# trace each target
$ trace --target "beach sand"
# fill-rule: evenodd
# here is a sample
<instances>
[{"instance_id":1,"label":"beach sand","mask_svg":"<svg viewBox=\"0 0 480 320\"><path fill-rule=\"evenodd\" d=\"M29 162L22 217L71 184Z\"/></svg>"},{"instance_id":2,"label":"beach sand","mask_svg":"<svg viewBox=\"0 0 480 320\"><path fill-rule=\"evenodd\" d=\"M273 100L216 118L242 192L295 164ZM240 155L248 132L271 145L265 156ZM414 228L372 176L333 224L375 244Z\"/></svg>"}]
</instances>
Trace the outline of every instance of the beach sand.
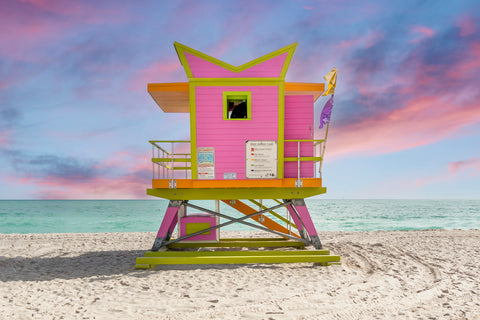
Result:
<instances>
[{"instance_id":1,"label":"beach sand","mask_svg":"<svg viewBox=\"0 0 480 320\"><path fill-rule=\"evenodd\" d=\"M7 319L230 319L480 319L480 230L365 232L322 232L320 236L324 247L341 256L342 264L324 267L310 263L280 264L159 266L154 270L134 270L135 258L142 256L151 246L155 237L155 233L51 234L0 234L0 319ZM259 236L261 233L233 233L223 232L222 236Z\"/></svg>"}]
</instances>

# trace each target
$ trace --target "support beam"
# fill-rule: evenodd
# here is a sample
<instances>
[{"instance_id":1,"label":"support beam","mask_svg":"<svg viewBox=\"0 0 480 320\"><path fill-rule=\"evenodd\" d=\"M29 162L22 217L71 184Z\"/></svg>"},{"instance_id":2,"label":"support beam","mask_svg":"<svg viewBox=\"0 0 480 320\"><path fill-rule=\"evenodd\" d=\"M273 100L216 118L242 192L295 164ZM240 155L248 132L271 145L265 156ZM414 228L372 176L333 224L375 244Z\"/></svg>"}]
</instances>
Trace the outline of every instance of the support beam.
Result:
<instances>
[{"instance_id":1,"label":"support beam","mask_svg":"<svg viewBox=\"0 0 480 320\"><path fill-rule=\"evenodd\" d=\"M184 202L186 206L214 215L230 220L230 221L216 226L193 233L187 236L183 237L164 243L164 245L180 241L204 232L214 230L233 223L241 223L252 227L258 229L279 235L285 238L296 240L299 240L299 238L286 233L284 233L274 230L269 229L265 227L247 222L242 220L250 218L281 207L291 204L291 202L286 202L264 210L257 212L251 214L241 218L236 219L226 215L204 208L195 205L190 203Z\"/></svg>"},{"instance_id":2,"label":"support beam","mask_svg":"<svg viewBox=\"0 0 480 320\"><path fill-rule=\"evenodd\" d=\"M283 217L279 214L273 211L269 211L270 215L271 214L280 220L293 227L296 229L297 229L296 225L292 223ZM258 206L262 208L262 209L266 209L267 207L262 204L263 203L257 201L254 199L249 199L249 201ZM283 202L277 202L280 204ZM277 200L273 199L271 199L275 201Z\"/></svg>"},{"instance_id":3,"label":"support beam","mask_svg":"<svg viewBox=\"0 0 480 320\"><path fill-rule=\"evenodd\" d=\"M321 249L322 245L319 238L309 212L305 203L304 199L293 199L292 202L293 202L292 207L294 207L298 214L310 238L311 244L317 249Z\"/></svg>"},{"instance_id":4,"label":"support beam","mask_svg":"<svg viewBox=\"0 0 480 320\"><path fill-rule=\"evenodd\" d=\"M309 241L308 236L305 231L305 228L299 215L295 208L291 204L286 206L287 210L289 211L290 215L295 223L296 226L301 238L307 241ZM288 201L286 200L285 200L283 201Z\"/></svg>"},{"instance_id":5,"label":"support beam","mask_svg":"<svg viewBox=\"0 0 480 320\"><path fill-rule=\"evenodd\" d=\"M150 256L140 257L136 259L136 268L142 268L146 269L151 268L157 265L197 264L233 264L256 263L319 263L323 265L336 264L340 262L340 256L325 254L324 251L302 251L273 251L266 254L263 252L258 252L252 253L248 251L243 251L231 252L227 254L217 254L220 252L207 252L203 253L197 252L183 252L179 253L165 252L159 252L154 256Z\"/></svg>"},{"instance_id":6,"label":"support beam","mask_svg":"<svg viewBox=\"0 0 480 320\"><path fill-rule=\"evenodd\" d=\"M263 222L259 220L259 215L251 217L256 221L271 230L273 230L287 234L291 231L271 219L265 216ZM233 204L228 200L221 200L226 204L240 212L248 216L253 214L257 212L257 211L239 200L235 200L235 203ZM265 208L262 212L268 212L273 210ZM299 237L299 235L292 233L295 237ZM285 205L285 203L281 203Z\"/></svg>"},{"instance_id":7,"label":"support beam","mask_svg":"<svg viewBox=\"0 0 480 320\"><path fill-rule=\"evenodd\" d=\"M152 248L152 251L157 251L163 246L165 242L169 241L173 232L178 221L178 211L183 202L179 201L172 200L170 201L164 217L163 219Z\"/></svg>"}]
</instances>

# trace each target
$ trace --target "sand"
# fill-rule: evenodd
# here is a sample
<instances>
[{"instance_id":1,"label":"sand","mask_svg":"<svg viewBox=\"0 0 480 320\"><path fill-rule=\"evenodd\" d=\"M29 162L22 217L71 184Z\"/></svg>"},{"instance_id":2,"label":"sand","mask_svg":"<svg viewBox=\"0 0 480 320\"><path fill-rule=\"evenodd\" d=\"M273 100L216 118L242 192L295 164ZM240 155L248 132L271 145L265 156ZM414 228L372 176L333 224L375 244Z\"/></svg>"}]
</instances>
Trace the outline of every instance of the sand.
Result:
<instances>
[{"instance_id":1,"label":"sand","mask_svg":"<svg viewBox=\"0 0 480 320\"><path fill-rule=\"evenodd\" d=\"M56 234L0 235L0 319L225 319L480 319L480 230L430 231L356 232L322 232L320 236L325 247L342 258L342 264L324 267L310 263L191 266L161 266L153 270L134 270L135 260L151 247L155 233ZM253 233L238 233L234 236L252 236Z\"/></svg>"}]
</instances>

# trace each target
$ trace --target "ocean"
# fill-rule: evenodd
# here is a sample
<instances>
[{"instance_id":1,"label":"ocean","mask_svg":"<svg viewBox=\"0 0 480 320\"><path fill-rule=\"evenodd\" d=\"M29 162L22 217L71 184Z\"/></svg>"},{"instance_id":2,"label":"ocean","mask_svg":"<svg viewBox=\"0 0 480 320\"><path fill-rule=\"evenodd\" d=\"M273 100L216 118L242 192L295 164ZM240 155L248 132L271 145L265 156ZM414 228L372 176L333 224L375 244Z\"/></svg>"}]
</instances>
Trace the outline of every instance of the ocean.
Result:
<instances>
[{"instance_id":1,"label":"ocean","mask_svg":"<svg viewBox=\"0 0 480 320\"><path fill-rule=\"evenodd\" d=\"M77 233L157 231L168 204L167 200L0 200L0 233ZM480 200L341 200L305 199L314 223L318 231L353 231L398 230L448 229L480 229ZM244 216L221 202L220 212L236 217ZM221 230L256 230L240 224L231 224ZM214 210L214 201L191 201L197 205ZM286 211L283 207L276 212L284 216ZM274 205L273 202L264 201L264 205Z\"/></svg>"}]
</instances>

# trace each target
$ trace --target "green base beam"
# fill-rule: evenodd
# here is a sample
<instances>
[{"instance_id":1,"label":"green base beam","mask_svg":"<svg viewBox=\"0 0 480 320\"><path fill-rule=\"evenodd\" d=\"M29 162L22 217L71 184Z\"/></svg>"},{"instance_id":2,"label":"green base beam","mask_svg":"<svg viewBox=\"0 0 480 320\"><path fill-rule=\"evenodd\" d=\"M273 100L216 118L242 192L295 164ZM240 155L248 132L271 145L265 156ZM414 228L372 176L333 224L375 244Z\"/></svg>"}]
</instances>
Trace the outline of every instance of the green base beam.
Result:
<instances>
[{"instance_id":1,"label":"green base beam","mask_svg":"<svg viewBox=\"0 0 480 320\"><path fill-rule=\"evenodd\" d=\"M169 249L190 248L210 247L211 248L222 248L245 247L250 247L254 248L265 247L289 247L304 248L306 244L302 241L281 240L283 239L276 240L268 239L269 240L261 239L257 240L253 239L234 239L230 240L222 239L217 242L201 242L197 241L187 242L180 242L172 243L167 246Z\"/></svg>"},{"instance_id":2,"label":"green base beam","mask_svg":"<svg viewBox=\"0 0 480 320\"><path fill-rule=\"evenodd\" d=\"M329 255L329 250L317 250L313 251L303 250L294 250L290 251L237 251L221 252L215 251L205 252L174 252L170 251L160 252L147 252L145 257L140 257L136 259L136 269L147 269L152 268L156 265L214 264L236 264L259 263L318 263L325 266L332 264L340 264L340 256L334 255Z\"/></svg>"},{"instance_id":3,"label":"green base beam","mask_svg":"<svg viewBox=\"0 0 480 320\"><path fill-rule=\"evenodd\" d=\"M288 255L292 256L301 255L328 255L330 254L329 250L291 250L285 251L271 250L266 251L149 251L145 252L145 257L190 257L217 256L269 256Z\"/></svg>"},{"instance_id":4,"label":"green base beam","mask_svg":"<svg viewBox=\"0 0 480 320\"><path fill-rule=\"evenodd\" d=\"M147 189L147 194L153 196L170 200L214 200L237 199L294 199L307 198L327 192L325 187L305 187L303 188L217 188L187 189L161 189L157 188L151 189Z\"/></svg>"}]
</instances>

